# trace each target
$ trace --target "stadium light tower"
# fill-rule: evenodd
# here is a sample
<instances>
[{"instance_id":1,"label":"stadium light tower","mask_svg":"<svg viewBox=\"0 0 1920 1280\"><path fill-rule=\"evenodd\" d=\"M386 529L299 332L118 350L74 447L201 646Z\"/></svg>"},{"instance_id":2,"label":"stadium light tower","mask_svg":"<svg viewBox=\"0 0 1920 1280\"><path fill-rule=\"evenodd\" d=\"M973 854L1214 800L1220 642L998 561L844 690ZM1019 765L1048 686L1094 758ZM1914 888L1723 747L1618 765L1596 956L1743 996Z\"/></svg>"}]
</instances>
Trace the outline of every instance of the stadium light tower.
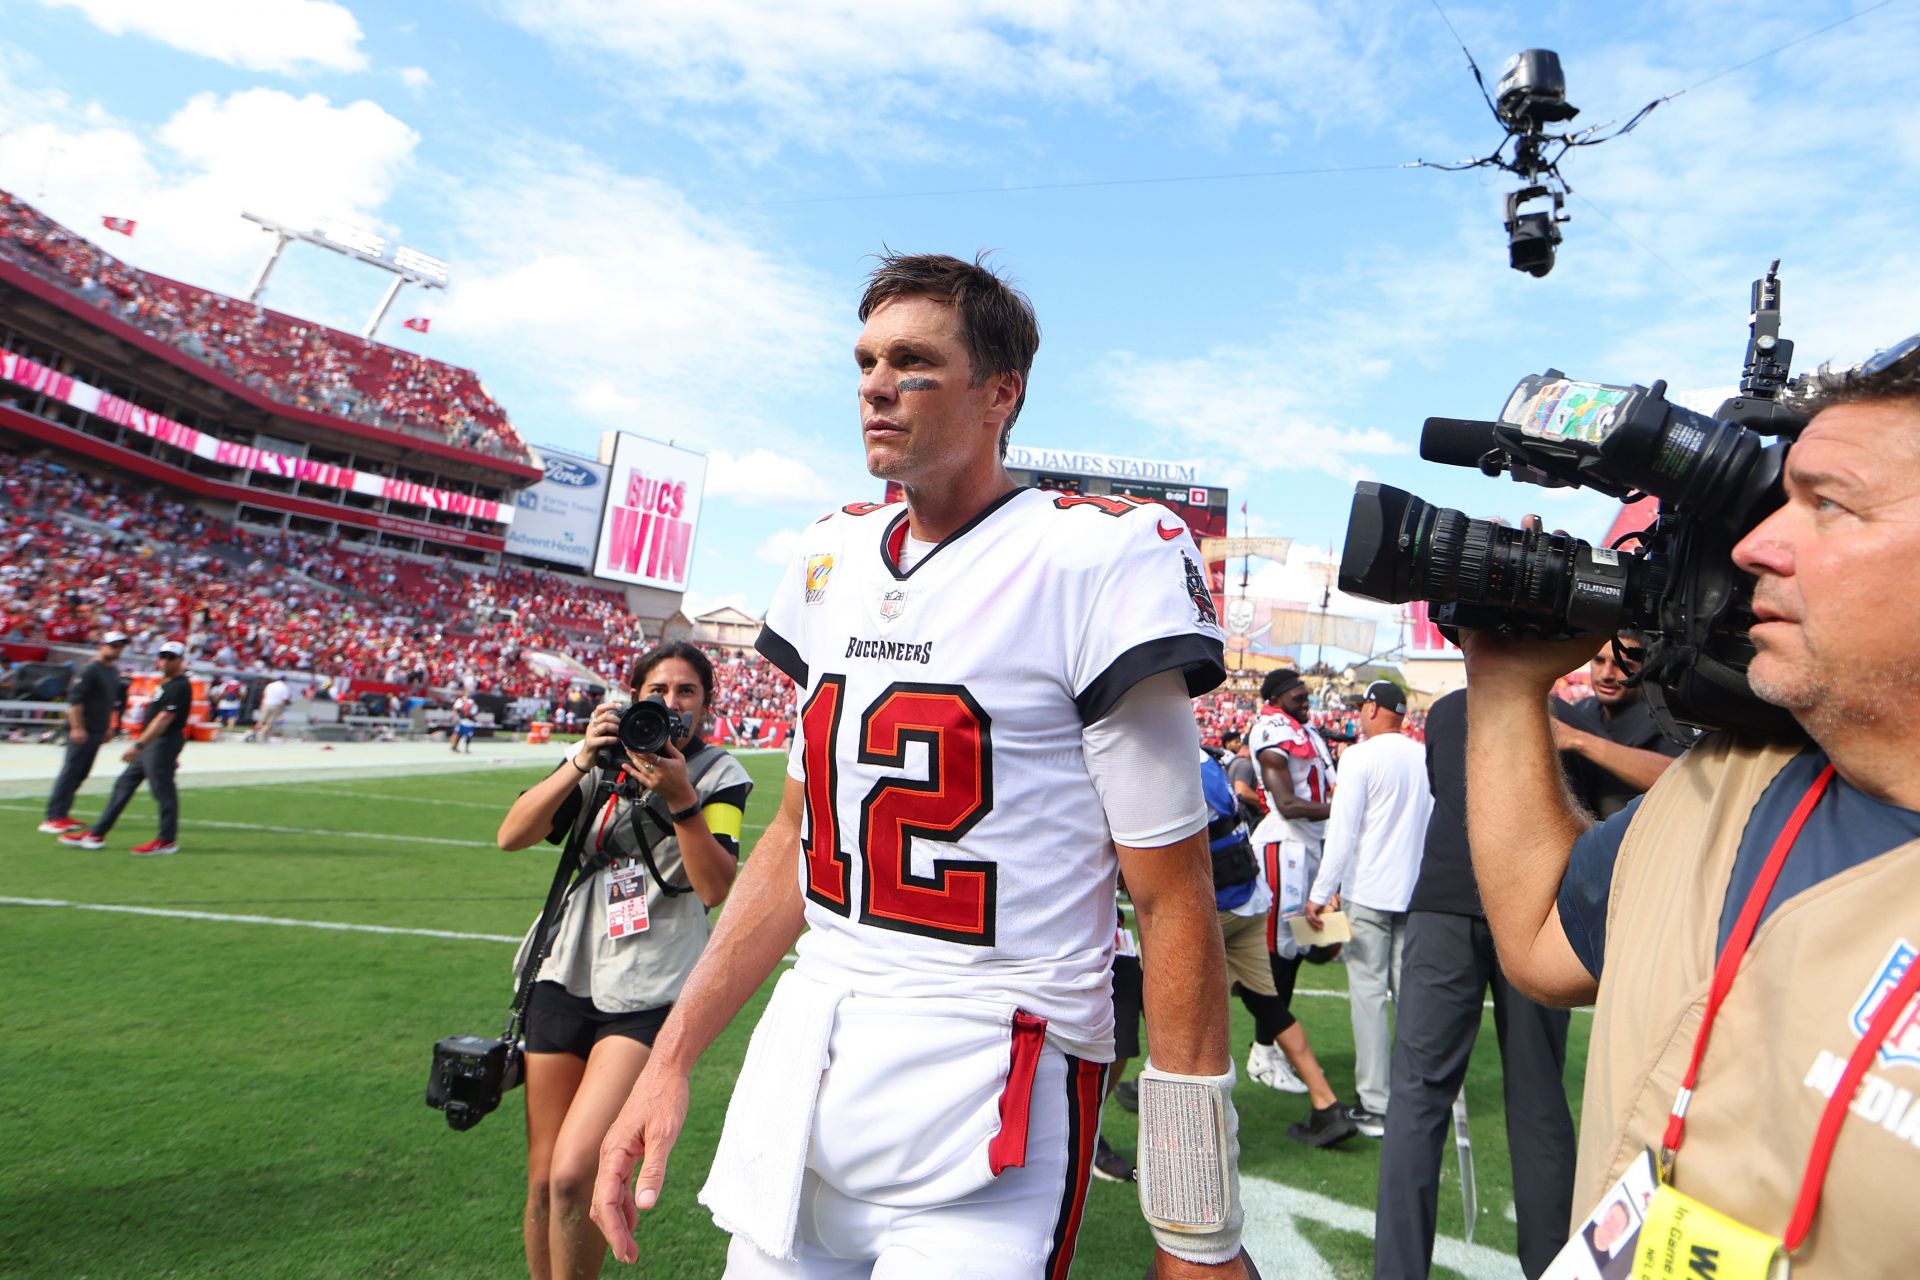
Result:
<instances>
[{"instance_id":1,"label":"stadium light tower","mask_svg":"<svg viewBox=\"0 0 1920 1280\"><path fill-rule=\"evenodd\" d=\"M448 281L447 263L406 246L389 243L385 238L365 229L338 223L325 223L308 232L245 211L242 216L275 236L275 243L251 283L247 301L257 303L271 273L289 242L297 240L322 247L392 274L393 279L363 330L362 337L372 339L401 289L408 283L431 289L444 289Z\"/></svg>"}]
</instances>

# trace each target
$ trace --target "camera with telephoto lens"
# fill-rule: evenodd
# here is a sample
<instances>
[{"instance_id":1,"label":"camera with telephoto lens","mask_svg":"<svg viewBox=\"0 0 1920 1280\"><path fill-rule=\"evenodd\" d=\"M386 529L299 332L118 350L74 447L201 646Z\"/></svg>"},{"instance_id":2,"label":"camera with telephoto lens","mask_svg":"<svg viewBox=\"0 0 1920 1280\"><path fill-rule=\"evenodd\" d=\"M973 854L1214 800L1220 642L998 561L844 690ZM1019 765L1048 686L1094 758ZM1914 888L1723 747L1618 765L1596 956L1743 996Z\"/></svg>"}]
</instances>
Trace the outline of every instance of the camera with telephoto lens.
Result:
<instances>
[{"instance_id":1,"label":"camera with telephoto lens","mask_svg":"<svg viewBox=\"0 0 1920 1280\"><path fill-rule=\"evenodd\" d=\"M1751 332L1740 392L1710 417L1668 402L1665 384L1619 386L1577 381L1553 369L1521 379L1496 422L1427 418L1420 447L1422 458L1548 486L1587 487L1628 502L1651 495L1660 505L1651 525L1602 548L1563 534L1509 527L1430 505L1406 491L1367 481L1356 488L1338 577L1342 591L1383 602L1429 601L1444 634L1459 626L1547 638L1637 630L1649 641L1637 678L1662 729L1684 738L1677 726L1734 730L1785 741L1804 733L1786 712L1759 699L1749 686L1752 579L1731 562L1732 547L1782 502L1781 474L1787 450L1806 420L1777 399L1786 384L1793 345L1779 338L1778 260L1753 287Z\"/></svg>"},{"instance_id":2,"label":"camera with telephoto lens","mask_svg":"<svg viewBox=\"0 0 1920 1280\"><path fill-rule=\"evenodd\" d=\"M518 1045L507 1040L461 1035L444 1037L435 1044L426 1097L426 1105L442 1110L449 1126L460 1132L470 1128L498 1107L503 1094L520 1084L522 1060Z\"/></svg>"},{"instance_id":3,"label":"camera with telephoto lens","mask_svg":"<svg viewBox=\"0 0 1920 1280\"><path fill-rule=\"evenodd\" d=\"M658 754L667 743L676 741L687 734L689 727L686 720L668 707L662 698L654 696L633 702L622 711L617 723L618 745L627 752L650 754ZM598 755L602 768L615 768L622 760L612 747L603 747Z\"/></svg>"}]
</instances>

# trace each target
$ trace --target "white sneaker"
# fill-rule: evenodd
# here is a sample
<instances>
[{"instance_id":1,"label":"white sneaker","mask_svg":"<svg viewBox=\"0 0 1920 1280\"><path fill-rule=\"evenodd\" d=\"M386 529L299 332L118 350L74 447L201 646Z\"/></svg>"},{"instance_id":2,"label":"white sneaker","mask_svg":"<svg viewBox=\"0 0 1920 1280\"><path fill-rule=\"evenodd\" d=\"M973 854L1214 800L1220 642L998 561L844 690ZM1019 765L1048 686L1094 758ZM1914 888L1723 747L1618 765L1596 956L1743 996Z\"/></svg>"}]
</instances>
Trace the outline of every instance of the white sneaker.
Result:
<instances>
[{"instance_id":1,"label":"white sneaker","mask_svg":"<svg viewBox=\"0 0 1920 1280\"><path fill-rule=\"evenodd\" d=\"M1263 1045L1256 1042L1251 1046L1247 1062L1247 1074L1254 1081L1282 1092L1300 1094L1309 1092L1307 1085L1300 1080L1277 1045Z\"/></svg>"}]
</instances>

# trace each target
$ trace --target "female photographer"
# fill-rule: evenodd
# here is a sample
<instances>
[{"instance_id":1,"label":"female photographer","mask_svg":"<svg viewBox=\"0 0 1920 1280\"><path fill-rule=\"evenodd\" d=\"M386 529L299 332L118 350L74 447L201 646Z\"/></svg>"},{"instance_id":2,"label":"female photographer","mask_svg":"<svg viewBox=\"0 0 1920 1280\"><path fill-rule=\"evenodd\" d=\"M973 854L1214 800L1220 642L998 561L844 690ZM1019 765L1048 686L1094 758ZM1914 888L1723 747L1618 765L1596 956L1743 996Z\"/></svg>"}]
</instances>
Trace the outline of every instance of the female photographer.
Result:
<instances>
[{"instance_id":1,"label":"female photographer","mask_svg":"<svg viewBox=\"0 0 1920 1280\"><path fill-rule=\"evenodd\" d=\"M654 1039L709 936L708 910L723 901L735 876L744 804L752 784L740 762L697 736L713 696L713 669L708 657L689 643L665 643L637 659L630 684L636 699L656 697L683 720L687 731L656 754L625 752L617 739L621 705L607 701L595 709L573 757L516 800L497 833L502 850L526 849L541 840L563 845L583 815L588 825L579 856L591 872L566 898L525 1011L528 1190L524 1222L525 1251L533 1280L598 1276L606 1252L603 1237L588 1217L601 1140L642 1069ZM514 964L518 976L534 946L531 931Z\"/></svg>"}]
</instances>

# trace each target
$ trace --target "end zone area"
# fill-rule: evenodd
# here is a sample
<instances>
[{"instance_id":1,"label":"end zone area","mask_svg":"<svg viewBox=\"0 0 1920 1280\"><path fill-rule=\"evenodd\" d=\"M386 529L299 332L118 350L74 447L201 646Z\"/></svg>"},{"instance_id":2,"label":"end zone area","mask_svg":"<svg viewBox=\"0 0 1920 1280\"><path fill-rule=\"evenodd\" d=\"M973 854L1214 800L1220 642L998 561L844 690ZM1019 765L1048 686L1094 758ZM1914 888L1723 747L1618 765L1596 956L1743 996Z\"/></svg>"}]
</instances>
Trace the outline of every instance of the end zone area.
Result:
<instances>
[{"instance_id":1,"label":"end zone area","mask_svg":"<svg viewBox=\"0 0 1920 1280\"><path fill-rule=\"evenodd\" d=\"M525 1166L521 1092L469 1133L454 1133L422 1100L432 1041L460 1031L497 1035L510 996L512 947L537 912L557 851L499 852L492 836L512 797L551 768L564 748L476 743L472 759L433 744L192 746L184 763L180 854L134 859L125 849L151 836L155 810L143 791L103 851L77 852L34 832L59 750L0 747L0 1020L7 1067L0 1079L0 1271L27 1276L154 1277L510 1276L524 1273L519 1232ZM1237 1093L1250 1212L1249 1239L1268 1274L1366 1276L1378 1144L1314 1153L1283 1137L1305 1101L1242 1081ZM726 1242L695 1202L763 990L702 1063L661 1208L641 1220L642 1266L605 1273L679 1279L720 1275ZM1483 1212L1473 1247L1443 1242L1440 1276L1519 1275L1495 1264L1513 1249L1497 1058L1489 1018L1470 1083ZM1138 1276L1151 1248L1131 1186L1094 1183L1076 1276ZM1342 972L1331 965L1298 1010L1336 1087L1350 1087L1352 1063ZM743 844L750 848L772 814L784 762L779 754L744 754L756 783ZM1463 1235L1451 1154L1439 1206L1442 1235ZM74 815L93 817L117 769L106 752ZM1104 1125L1117 1148L1132 1151L1134 1118L1110 1104ZM1576 1018L1570 1080L1579 1080L1587 1023ZM1236 1056L1243 1059L1251 1027L1235 1005Z\"/></svg>"}]
</instances>

